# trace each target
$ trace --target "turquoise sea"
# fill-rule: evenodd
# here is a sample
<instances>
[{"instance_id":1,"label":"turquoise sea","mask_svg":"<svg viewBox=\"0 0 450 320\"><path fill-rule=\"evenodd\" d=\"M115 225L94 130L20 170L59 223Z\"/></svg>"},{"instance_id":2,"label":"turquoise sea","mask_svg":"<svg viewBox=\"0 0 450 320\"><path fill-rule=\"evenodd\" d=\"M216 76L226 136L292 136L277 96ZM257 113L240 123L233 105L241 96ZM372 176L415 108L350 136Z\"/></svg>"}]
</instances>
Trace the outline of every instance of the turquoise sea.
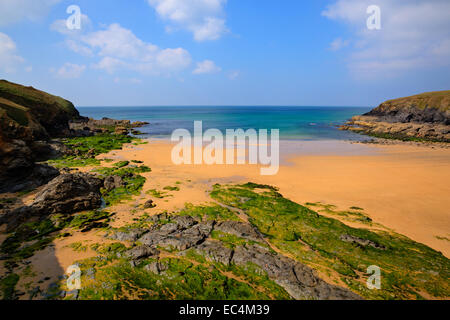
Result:
<instances>
[{"instance_id":1,"label":"turquoise sea","mask_svg":"<svg viewBox=\"0 0 450 320\"><path fill-rule=\"evenodd\" d=\"M259 129L279 129L281 138L285 140L363 140L368 138L360 135L338 130L336 126L342 124L354 115L359 115L367 112L372 108L364 107L319 107L247 106L236 106L224 107L214 106L155 107L130 107L77 107L81 115L97 119L105 117L116 119L124 119L134 121L146 121L152 124L139 129L148 137L159 138L168 138L175 129L184 128L192 131L194 121L202 120L204 129L215 128L222 130L240 128L245 130L250 128Z\"/></svg>"}]
</instances>

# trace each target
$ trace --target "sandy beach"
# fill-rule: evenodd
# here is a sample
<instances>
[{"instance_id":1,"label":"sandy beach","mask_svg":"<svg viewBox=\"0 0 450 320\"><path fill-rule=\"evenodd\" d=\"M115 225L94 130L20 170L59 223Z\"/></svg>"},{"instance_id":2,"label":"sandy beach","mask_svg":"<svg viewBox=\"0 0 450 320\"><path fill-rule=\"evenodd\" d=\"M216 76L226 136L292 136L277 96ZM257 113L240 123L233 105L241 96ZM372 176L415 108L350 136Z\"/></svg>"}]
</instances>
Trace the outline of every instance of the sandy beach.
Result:
<instances>
[{"instance_id":1,"label":"sandy beach","mask_svg":"<svg viewBox=\"0 0 450 320\"><path fill-rule=\"evenodd\" d=\"M283 142L281 148L281 164L278 174L271 176L261 176L259 165L173 165L171 158L173 145L170 141L148 140L147 144L125 145L122 150L115 150L97 157L99 159L111 159L113 162L102 162L102 166L111 166L115 161L136 160L151 168L152 172L142 173L146 180L141 194L121 203L108 208L108 212L114 212L114 219L110 222L111 227L119 228L131 223L144 213L150 215L181 210L188 202L196 205L213 203L209 193L215 183L230 184L252 182L277 186L281 194L292 201L305 205L319 202L324 205L334 205L336 210L348 210L355 207L364 209L363 213L372 219L373 224L369 225L343 219L337 215L333 217L352 227L389 230L404 235L443 253L446 257L450 257L450 215L447 209L450 205L450 185L450 149L411 145L370 145L331 141L311 142ZM51 245L26 260L32 267L33 272L28 275L25 266L16 270L22 275L17 287L26 290L33 283L38 283L44 288L64 275L66 269L75 262L99 255L89 247L95 243L112 243L101 230L94 230L87 233L77 231L67 238L55 239ZM164 198L153 197L148 190L162 190L168 186L177 186L179 190L167 191ZM151 198L157 206L143 211L137 209ZM322 277L332 283L343 285L336 276L329 278L327 273L319 272ZM24 203L30 204L40 188L22 198ZM92 171L92 166L77 169L84 172ZM83 250L74 250L76 244L82 244ZM0 242L4 241L7 235L1 234ZM1 267L1 275L6 271Z\"/></svg>"},{"instance_id":2,"label":"sandy beach","mask_svg":"<svg viewBox=\"0 0 450 320\"><path fill-rule=\"evenodd\" d=\"M277 186L284 196L298 203L315 202L334 205L343 211L353 206L362 208L373 221L435 249L450 257L450 225L450 214L448 210L450 206L450 150L426 146L406 145L372 145L352 144L345 142L297 142L294 149L291 142L281 147L282 161L278 174L271 176L261 176L258 165L174 165L171 160L171 152L173 145L167 141L151 141L147 144L136 146L128 146L119 151L114 151L103 157L119 160L141 160L152 169L144 189L160 188L182 181L181 191L174 193L168 202L155 200L158 205L154 212L181 209L187 201L196 204L211 201L206 192L216 183L240 183L249 181ZM120 207L121 219L130 218L125 205ZM140 203L145 202L146 197L142 196L135 200Z\"/></svg>"}]
</instances>

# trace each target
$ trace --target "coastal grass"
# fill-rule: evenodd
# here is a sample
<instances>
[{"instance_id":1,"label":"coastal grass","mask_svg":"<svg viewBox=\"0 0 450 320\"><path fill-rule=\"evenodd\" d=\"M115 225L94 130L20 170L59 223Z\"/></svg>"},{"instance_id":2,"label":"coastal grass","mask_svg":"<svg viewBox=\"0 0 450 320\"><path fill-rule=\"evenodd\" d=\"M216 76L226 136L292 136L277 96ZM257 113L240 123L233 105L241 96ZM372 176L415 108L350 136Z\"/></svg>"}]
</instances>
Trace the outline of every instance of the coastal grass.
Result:
<instances>
[{"instance_id":1,"label":"coastal grass","mask_svg":"<svg viewBox=\"0 0 450 320\"><path fill-rule=\"evenodd\" d=\"M450 293L450 260L437 251L398 234L381 231L372 231L350 227L335 219L323 216L312 210L284 198L273 189L259 185L248 184L237 186L227 186L215 185L211 195L216 201L241 211L248 215L250 223L257 227L274 246L304 263L325 273L334 271L347 286L364 297L372 299L397 299L424 298L423 294L438 297L448 297ZM380 266L382 273L382 290L369 290L365 285L367 268L372 265ZM344 241L345 237L352 237L361 241ZM373 245L362 245L363 241L370 241Z\"/></svg>"}]
</instances>

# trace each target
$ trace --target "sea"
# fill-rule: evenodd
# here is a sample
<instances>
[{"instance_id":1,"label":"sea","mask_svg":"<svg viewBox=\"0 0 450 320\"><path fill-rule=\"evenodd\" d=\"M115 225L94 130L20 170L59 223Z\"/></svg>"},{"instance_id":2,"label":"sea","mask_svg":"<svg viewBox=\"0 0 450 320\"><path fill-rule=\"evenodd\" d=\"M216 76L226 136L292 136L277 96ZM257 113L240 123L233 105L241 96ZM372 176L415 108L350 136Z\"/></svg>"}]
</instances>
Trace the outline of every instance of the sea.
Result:
<instances>
[{"instance_id":1,"label":"sea","mask_svg":"<svg viewBox=\"0 0 450 320\"><path fill-rule=\"evenodd\" d=\"M158 139L169 139L174 130L182 128L193 131L194 121L202 121L204 131L211 128L220 129L224 134L226 129L280 129L280 139L287 140L315 141L320 140L348 140L361 141L369 138L351 132L338 130L338 126L344 123L353 116L368 112L372 108L366 107L347 107L269 106L169 106L159 107L155 106L143 107L124 106L120 107L77 107L82 116L98 119L105 117L109 118L136 121L145 121L151 124L138 129L147 137Z\"/></svg>"}]
</instances>

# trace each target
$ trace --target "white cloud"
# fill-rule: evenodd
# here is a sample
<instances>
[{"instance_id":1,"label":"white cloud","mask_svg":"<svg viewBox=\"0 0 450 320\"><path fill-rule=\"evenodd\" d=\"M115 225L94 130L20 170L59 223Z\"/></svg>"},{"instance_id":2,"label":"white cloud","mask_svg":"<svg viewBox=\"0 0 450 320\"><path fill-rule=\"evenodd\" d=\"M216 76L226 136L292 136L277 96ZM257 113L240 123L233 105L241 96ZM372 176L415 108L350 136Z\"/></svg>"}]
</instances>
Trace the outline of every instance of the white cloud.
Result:
<instances>
[{"instance_id":1,"label":"white cloud","mask_svg":"<svg viewBox=\"0 0 450 320\"><path fill-rule=\"evenodd\" d=\"M188 67L191 63L191 57L188 51L182 48L169 48L163 49L154 44L148 43L138 38L131 30L124 28L118 24L114 23L99 31L68 34L64 30L63 34L67 36L66 43L69 49L80 54L87 56L96 56L100 58L99 62L93 65L94 68L101 69L111 74L121 70L126 70L139 72L145 74L167 74L180 71ZM58 27L53 29L59 31Z\"/></svg>"},{"instance_id":2,"label":"white cloud","mask_svg":"<svg viewBox=\"0 0 450 320\"><path fill-rule=\"evenodd\" d=\"M224 9L227 0L147 0L149 4L153 7L161 18L170 22L174 26L169 26L166 30L172 31L177 27L185 29L192 33L196 41L218 40L227 30Z\"/></svg>"},{"instance_id":3,"label":"white cloud","mask_svg":"<svg viewBox=\"0 0 450 320\"><path fill-rule=\"evenodd\" d=\"M64 19L60 19L55 21L51 24L50 29L53 31L59 32L59 33L70 36L74 36L79 35L88 31L92 30L92 23L88 16L82 13L81 16L81 20L80 29L69 29L67 26L67 20Z\"/></svg>"},{"instance_id":4,"label":"white cloud","mask_svg":"<svg viewBox=\"0 0 450 320\"><path fill-rule=\"evenodd\" d=\"M193 72L193 74L210 74L217 73L221 71L221 68L216 65L213 61L209 60L205 60L201 62L199 62L198 61L197 66L196 68Z\"/></svg>"},{"instance_id":5,"label":"white cloud","mask_svg":"<svg viewBox=\"0 0 450 320\"><path fill-rule=\"evenodd\" d=\"M372 0L337 0L321 13L327 18L347 23L353 31L356 39L354 48L349 58L349 66L356 75L363 76L395 76L406 70L416 70L450 65L450 20L448 16L450 9L450 0L430 0L426 1L412 0L397 1L387 0L377 0L377 4L381 10L381 30L367 30L366 21L369 16L366 12L368 6L374 4Z\"/></svg>"},{"instance_id":6,"label":"white cloud","mask_svg":"<svg viewBox=\"0 0 450 320\"><path fill-rule=\"evenodd\" d=\"M62 79L75 79L80 78L82 74L85 70L87 66L81 65L79 65L71 63L66 63L55 72L55 76Z\"/></svg>"},{"instance_id":7,"label":"white cloud","mask_svg":"<svg viewBox=\"0 0 450 320\"><path fill-rule=\"evenodd\" d=\"M330 50L335 51L337 51L349 45L350 41L348 40L344 40L341 38L337 38L333 40L330 45Z\"/></svg>"},{"instance_id":8,"label":"white cloud","mask_svg":"<svg viewBox=\"0 0 450 320\"><path fill-rule=\"evenodd\" d=\"M54 5L60 2L62 0L0 0L0 26L8 25L14 23L19 22L23 20L28 20L35 21L40 19L47 14L50 8Z\"/></svg>"},{"instance_id":9,"label":"white cloud","mask_svg":"<svg viewBox=\"0 0 450 320\"><path fill-rule=\"evenodd\" d=\"M10 73L14 72L19 65L24 62L23 58L17 54L17 50L15 42L6 34L0 32L0 70L6 73Z\"/></svg>"}]
</instances>

